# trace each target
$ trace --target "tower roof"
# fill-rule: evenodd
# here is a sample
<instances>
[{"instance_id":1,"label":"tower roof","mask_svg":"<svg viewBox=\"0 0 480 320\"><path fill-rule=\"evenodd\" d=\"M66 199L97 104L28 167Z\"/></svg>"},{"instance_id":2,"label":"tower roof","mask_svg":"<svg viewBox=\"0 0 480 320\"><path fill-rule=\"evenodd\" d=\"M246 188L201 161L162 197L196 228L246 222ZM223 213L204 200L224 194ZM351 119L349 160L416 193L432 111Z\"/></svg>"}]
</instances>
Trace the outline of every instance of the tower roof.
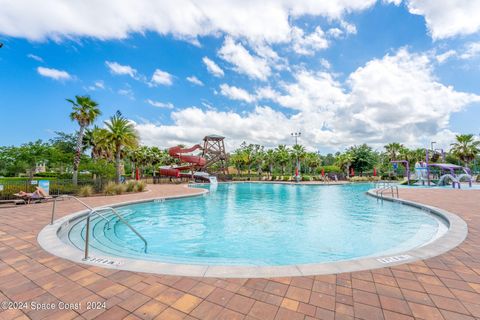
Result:
<instances>
[{"instance_id":1,"label":"tower roof","mask_svg":"<svg viewBox=\"0 0 480 320\"><path fill-rule=\"evenodd\" d=\"M209 135L205 136L203 140L205 141L206 140L223 140L225 137L219 135L211 134L213 135Z\"/></svg>"}]
</instances>

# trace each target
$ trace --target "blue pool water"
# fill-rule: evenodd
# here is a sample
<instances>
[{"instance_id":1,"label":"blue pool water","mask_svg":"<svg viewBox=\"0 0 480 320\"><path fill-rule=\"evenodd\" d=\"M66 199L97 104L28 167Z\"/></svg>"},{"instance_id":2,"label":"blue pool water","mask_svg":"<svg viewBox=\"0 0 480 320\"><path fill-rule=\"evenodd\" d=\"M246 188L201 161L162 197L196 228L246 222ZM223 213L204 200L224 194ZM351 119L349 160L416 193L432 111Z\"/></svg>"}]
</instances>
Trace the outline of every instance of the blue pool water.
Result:
<instances>
[{"instance_id":1,"label":"blue pool water","mask_svg":"<svg viewBox=\"0 0 480 320\"><path fill-rule=\"evenodd\" d=\"M359 184L328 186L241 183L237 184L221 184L207 195L183 199L127 205L117 210L148 240L148 250L146 254L142 252L143 244L127 227L112 215L108 216L109 224L99 217L92 220L92 250L117 256L178 263L240 265L280 265L317 263L397 253L417 247L430 241L446 228L443 222L424 211L407 206L386 201L382 203L364 193L373 186L369 184ZM70 240L79 247L84 247L85 221L79 221L69 232Z\"/></svg>"}]
</instances>

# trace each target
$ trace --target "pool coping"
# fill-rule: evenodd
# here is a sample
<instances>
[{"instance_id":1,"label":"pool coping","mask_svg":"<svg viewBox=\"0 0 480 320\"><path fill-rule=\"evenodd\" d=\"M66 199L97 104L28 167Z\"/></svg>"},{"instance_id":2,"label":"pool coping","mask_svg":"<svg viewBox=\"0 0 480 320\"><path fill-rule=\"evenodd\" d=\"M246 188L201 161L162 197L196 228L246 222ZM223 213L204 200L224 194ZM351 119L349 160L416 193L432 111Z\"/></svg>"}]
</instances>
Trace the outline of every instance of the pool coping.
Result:
<instances>
[{"instance_id":1,"label":"pool coping","mask_svg":"<svg viewBox=\"0 0 480 320\"><path fill-rule=\"evenodd\" d=\"M448 231L437 239L423 246L407 251L385 256L366 257L342 261L321 263L280 266L248 266L226 265L206 265L171 263L148 260L142 260L99 254L95 251L95 256L90 256L88 260L83 260L83 251L66 243L59 237L59 233L68 229L71 222L79 219L87 214L88 210L79 211L63 217L44 227L38 235L37 240L41 247L49 253L74 262L113 269L147 273L182 276L234 278L260 278L319 275L359 271L388 267L430 258L444 253L456 247L464 241L468 233L468 227L466 222L455 214L439 208L403 199L384 197L384 201L392 201L418 208L443 219L448 223ZM144 202L179 199L206 195L209 190L195 194L152 198L116 203L107 206L115 207ZM373 189L368 191L366 195L378 198Z\"/></svg>"}]
</instances>

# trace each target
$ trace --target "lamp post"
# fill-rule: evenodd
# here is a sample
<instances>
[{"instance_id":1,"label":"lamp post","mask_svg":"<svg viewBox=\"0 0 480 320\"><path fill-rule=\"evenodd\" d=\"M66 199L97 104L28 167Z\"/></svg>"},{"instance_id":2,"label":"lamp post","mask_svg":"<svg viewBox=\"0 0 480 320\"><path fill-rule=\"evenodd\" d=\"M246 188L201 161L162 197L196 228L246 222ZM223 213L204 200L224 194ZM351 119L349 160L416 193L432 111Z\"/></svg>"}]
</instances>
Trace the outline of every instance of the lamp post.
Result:
<instances>
[{"instance_id":1,"label":"lamp post","mask_svg":"<svg viewBox=\"0 0 480 320\"><path fill-rule=\"evenodd\" d=\"M300 178L299 174L300 170L300 165L299 161L298 154L296 154L296 163L295 178L296 182L299 182ZM291 133L291 136L295 138L295 145L299 144L298 143L298 139L301 135L301 132L295 132Z\"/></svg>"}]
</instances>

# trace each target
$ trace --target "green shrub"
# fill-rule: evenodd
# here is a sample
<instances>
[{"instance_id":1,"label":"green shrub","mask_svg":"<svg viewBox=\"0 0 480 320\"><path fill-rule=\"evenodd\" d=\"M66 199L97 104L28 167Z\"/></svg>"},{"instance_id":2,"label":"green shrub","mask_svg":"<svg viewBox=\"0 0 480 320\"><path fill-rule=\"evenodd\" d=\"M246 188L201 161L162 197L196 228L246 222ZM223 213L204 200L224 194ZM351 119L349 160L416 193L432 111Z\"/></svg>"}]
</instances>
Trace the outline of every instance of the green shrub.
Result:
<instances>
[{"instance_id":1,"label":"green shrub","mask_svg":"<svg viewBox=\"0 0 480 320\"><path fill-rule=\"evenodd\" d=\"M292 177L288 176L283 176L282 179L284 181L290 181L290 178Z\"/></svg>"},{"instance_id":2,"label":"green shrub","mask_svg":"<svg viewBox=\"0 0 480 320\"><path fill-rule=\"evenodd\" d=\"M134 191L138 192L142 192L144 191L146 187L146 183L142 181L139 181L135 184Z\"/></svg>"},{"instance_id":3,"label":"green shrub","mask_svg":"<svg viewBox=\"0 0 480 320\"><path fill-rule=\"evenodd\" d=\"M342 170L337 166L333 165L329 165L327 166L321 166L317 168L317 173L321 173L322 169L324 170L325 174L330 173L342 173Z\"/></svg>"},{"instance_id":4,"label":"green shrub","mask_svg":"<svg viewBox=\"0 0 480 320\"><path fill-rule=\"evenodd\" d=\"M35 173L34 176L37 177L57 177L58 175L58 173L54 172L38 172L40 173Z\"/></svg>"},{"instance_id":5,"label":"green shrub","mask_svg":"<svg viewBox=\"0 0 480 320\"><path fill-rule=\"evenodd\" d=\"M376 176L353 176L355 177L350 177L349 180L351 182L364 182L379 181L380 179L380 177Z\"/></svg>"},{"instance_id":6,"label":"green shrub","mask_svg":"<svg viewBox=\"0 0 480 320\"><path fill-rule=\"evenodd\" d=\"M116 190L117 186L114 182L108 182L104 187L103 191L105 195L114 195L116 194Z\"/></svg>"},{"instance_id":7,"label":"green shrub","mask_svg":"<svg viewBox=\"0 0 480 320\"><path fill-rule=\"evenodd\" d=\"M302 177L302 181L312 181L312 177L309 175L303 175Z\"/></svg>"},{"instance_id":8,"label":"green shrub","mask_svg":"<svg viewBox=\"0 0 480 320\"><path fill-rule=\"evenodd\" d=\"M93 187L90 185L86 185L79 188L78 195L82 197L89 197L93 195L94 191Z\"/></svg>"},{"instance_id":9,"label":"green shrub","mask_svg":"<svg viewBox=\"0 0 480 320\"><path fill-rule=\"evenodd\" d=\"M124 193L126 190L126 186L122 184L119 184L115 186L115 193L116 195L120 195Z\"/></svg>"},{"instance_id":10,"label":"green shrub","mask_svg":"<svg viewBox=\"0 0 480 320\"><path fill-rule=\"evenodd\" d=\"M131 180L127 182L125 186L126 186L125 188L126 192L132 192L136 191L135 188L136 190L137 181Z\"/></svg>"}]
</instances>

